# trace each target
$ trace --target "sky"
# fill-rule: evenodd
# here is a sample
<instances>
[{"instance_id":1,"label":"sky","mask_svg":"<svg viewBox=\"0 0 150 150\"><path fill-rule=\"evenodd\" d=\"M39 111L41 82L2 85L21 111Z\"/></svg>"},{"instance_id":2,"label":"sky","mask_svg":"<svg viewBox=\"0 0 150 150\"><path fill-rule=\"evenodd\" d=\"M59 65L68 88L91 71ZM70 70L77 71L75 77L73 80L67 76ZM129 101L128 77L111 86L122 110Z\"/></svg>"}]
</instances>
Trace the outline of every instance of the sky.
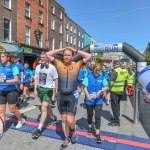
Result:
<instances>
[{"instance_id":1,"label":"sky","mask_svg":"<svg viewBox=\"0 0 150 150\"><path fill-rule=\"evenodd\" d=\"M60 5L64 7L66 12L69 17L73 20L80 26L90 35L95 39L97 43L120 43L125 42L131 45L136 48L136 49L141 51L145 50L148 41L150 41L150 0L56 0Z\"/></svg>"}]
</instances>

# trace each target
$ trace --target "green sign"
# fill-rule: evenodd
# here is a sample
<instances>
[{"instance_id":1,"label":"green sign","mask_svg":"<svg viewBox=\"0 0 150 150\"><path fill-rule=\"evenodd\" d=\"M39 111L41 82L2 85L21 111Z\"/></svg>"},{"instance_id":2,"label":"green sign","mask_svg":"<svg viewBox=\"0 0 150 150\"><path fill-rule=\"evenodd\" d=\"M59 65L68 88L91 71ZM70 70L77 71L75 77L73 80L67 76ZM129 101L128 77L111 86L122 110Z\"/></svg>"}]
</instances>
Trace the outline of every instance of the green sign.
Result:
<instances>
[{"instance_id":1,"label":"green sign","mask_svg":"<svg viewBox=\"0 0 150 150\"><path fill-rule=\"evenodd\" d=\"M23 46L21 46L21 47L23 51L24 52L28 53L32 53L32 48Z\"/></svg>"}]
</instances>

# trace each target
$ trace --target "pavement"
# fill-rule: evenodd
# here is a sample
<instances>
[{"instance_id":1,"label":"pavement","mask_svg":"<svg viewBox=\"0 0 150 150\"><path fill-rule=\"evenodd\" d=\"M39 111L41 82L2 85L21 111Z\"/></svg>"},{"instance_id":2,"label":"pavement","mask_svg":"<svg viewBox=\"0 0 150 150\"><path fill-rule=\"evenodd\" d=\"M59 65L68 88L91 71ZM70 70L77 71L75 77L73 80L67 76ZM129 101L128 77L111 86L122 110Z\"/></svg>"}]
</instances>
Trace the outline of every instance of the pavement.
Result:
<instances>
[{"instance_id":1,"label":"pavement","mask_svg":"<svg viewBox=\"0 0 150 150\"><path fill-rule=\"evenodd\" d=\"M74 144L69 145L69 147L65 150L97 150L106 149L113 150L126 149L125 146L129 144L127 142L129 142L130 144L130 139L134 137L137 141L140 141L140 139L145 140L149 139L148 135L145 131L143 126L141 122L137 125L133 124L133 108L131 102L128 97L128 101L121 101L121 111L120 109L121 115L120 119L121 121L121 126L119 127L110 127L107 125L112 115L111 107L110 105L106 106L104 103L103 108L101 124L101 133L103 134L103 138L107 139L108 137L108 141L102 146L91 146L91 145L90 141L95 142L93 137L88 138L86 134L84 134L85 136L80 137L81 141L83 139L88 140L87 144L84 144L85 141ZM0 149L5 150L48 150L46 149L55 150L59 150L60 146L63 142L62 138L55 138L55 135L54 137L44 136L44 133L39 139L35 140L32 139L32 135L30 131L28 132L21 132L24 130L16 130L12 127L8 129L6 133L0 141ZM40 115L40 111L39 109L40 103L37 97L33 100L30 100L24 103L21 109L20 110L24 115L30 118L37 120L38 116ZM84 94L82 94L79 100L77 113L76 118L76 123L81 130L82 134L87 129L86 110L83 104ZM61 120L60 117L57 107L53 109L54 114L58 117L58 120ZM126 145L122 145L122 149L115 144L119 142L119 141L122 142L122 140L124 140L126 143ZM109 143L114 144L112 148L107 145L111 144ZM29 123L28 125L28 129L30 129L31 125ZM137 147L138 150L140 150L144 148ZM8 108L7 109L7 114L10 114ZM134 145L136 142L132 142L131 145ZM49 117L46 122L50 122ZM148 146L150 150L150 143L148 143ZM111 138L116 135L116 138ZM57 134L55 131L52 133ZM121 139L119 139L123 137L125 139ZM134 149L132 148L127 148L130 149ZM129 139L128 141L126 140Z\"/></svg>"}]
</instances>

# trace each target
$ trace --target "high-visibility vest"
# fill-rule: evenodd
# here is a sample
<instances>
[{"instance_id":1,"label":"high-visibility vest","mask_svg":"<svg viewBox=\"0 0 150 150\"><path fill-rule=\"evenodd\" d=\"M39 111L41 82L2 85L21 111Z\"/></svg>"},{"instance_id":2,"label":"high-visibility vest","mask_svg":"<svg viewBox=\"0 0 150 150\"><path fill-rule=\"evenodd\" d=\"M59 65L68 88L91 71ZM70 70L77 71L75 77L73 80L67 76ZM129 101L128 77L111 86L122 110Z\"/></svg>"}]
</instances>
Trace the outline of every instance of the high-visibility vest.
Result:
<instances>
[{"instance_id":1,"label":"high-visibility vest","mask_svg":"<svg viewBox=\"0 0 150 150\"><path fill-rule=\"evenodd\" d=\"M120 92L124 92L125 81L127 80L127 75L126 71L124 71L127 69L123 70L125 69L121 69L120 67L118 68L115 69L115 70L117 73L117 77L115 81L111 81L111 87L110 91L113 92L117 92L115 93Z\"/></svg>"},{"instance_id":2,"label":"high-visibility vest","mask_svg":"<svg viewBox=\"0 0 150 150\"><path fill-rule=\"evenodd\" d=\"M131 76L129 73L127 81L128 86L132 86L134 82L134 77L135 75L133 71L132 72Z\"/></svg>"}]
</instances>

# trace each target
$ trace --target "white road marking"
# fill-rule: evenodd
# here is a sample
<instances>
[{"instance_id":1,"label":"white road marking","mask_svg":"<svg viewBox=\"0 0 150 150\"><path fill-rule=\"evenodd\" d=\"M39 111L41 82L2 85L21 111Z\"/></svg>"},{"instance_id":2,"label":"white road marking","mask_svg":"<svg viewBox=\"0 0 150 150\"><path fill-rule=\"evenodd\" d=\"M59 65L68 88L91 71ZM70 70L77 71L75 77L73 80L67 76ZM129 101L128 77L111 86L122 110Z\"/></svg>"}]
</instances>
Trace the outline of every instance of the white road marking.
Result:
<instances>
[{"instance_id":1,"label":"white road marking","mask_svg":"<svg viewBox=\"0 0 150 150\"><path fill-rule=\"evenodd\" d=\"M36 106L30 106L32 107L28 107L24 109L21 109L19 110L21 114L32 110L38 107Z\"/></svg>"}]
</instances>

